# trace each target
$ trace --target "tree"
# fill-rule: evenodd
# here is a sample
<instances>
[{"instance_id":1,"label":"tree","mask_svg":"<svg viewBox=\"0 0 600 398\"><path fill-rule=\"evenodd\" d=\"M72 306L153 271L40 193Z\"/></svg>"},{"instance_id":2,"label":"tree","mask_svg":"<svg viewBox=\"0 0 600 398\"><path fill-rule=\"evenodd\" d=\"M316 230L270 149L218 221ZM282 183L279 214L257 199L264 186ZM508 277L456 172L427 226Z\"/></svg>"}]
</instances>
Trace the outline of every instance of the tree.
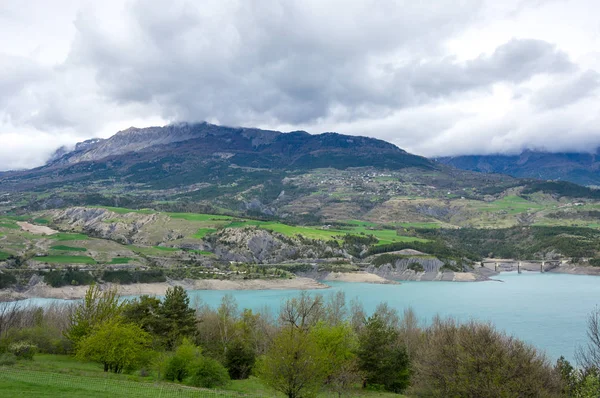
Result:
<instances>
[{"instance_id":1,"label":"tree","mask_svg":"<svg viewBox=\"0 0 600 398\"><path fill-rule=\"evenodd\" d=\"M587 332L588 342L585 347L579 347L576 353L576 358L578 365L586 371L591 371L600 372L600 307L596 307L588 317L587 324Z\"/></svg>"},{"instance_id":2,"label":"tree","mask_svg":"<svg viewBox=\"0 0 600 398\"><path fill-rule=\"evenodd\" d=\"M158 346L162 344L160 312L161 301L157 298L146 295L143 295L138 298L130 301L124 306L122 316L128 321L137 324L145 331L154 337L153 342L154 347Z\"/></svg>"},{"instance_id":3,"label":"tree","mask_svg":"<svg viewBox=\"0 0 600 398\"><path fill-rule=\"evenodd\" d=\"M189 298L185 290L179 286L167 289L163 302L159 309L160 327L159 325L160 333L165 340L168 349L172 349L181 338L192 336L196 330L196 325L195 310L189 307Z\"/></svg>"},{"instance_id":4,"label":"tree","mask_svg":"<svg viewBox=\"0 0 600 398\"><path fill-rule=\"evenodd\" d=\"M358 341L354 332L349 324L341 323L334 326L329 326L322 321L312 328L310 332L323 356L326 375L326 387L339 395L346 393L353 389L354 385L362 380L363 375L358 368L355 351L358 349Z\"/></svg>"},{"instance_id":5,"label":"tree","mask_svg":"<svg viewBox=\"0 0 600 398\"><path fill-rule=\"evenodd\" d=\"M266 355L262 358L257 367L258 377L267 385L277 391L281 392L290 398L314 397L322 386L325 380L327 368L324 362L323 356L314 340L310 334L293 326L287 326L276 335Z\"/></svg>"},{"instance_id":6,"label":"tree","mask_svg":"<svg viewBox=\"0 0 600 398\"><path fill-rule=\"evenodd\" d=\"M462 325L451 319L443 320L435 318L432 325L426 330L423 342L413 361L414 372L412 393L417 396L440 397L551 397L560 395L562 384L559 376L543 354L538 353L534 347L528 345L517 339L495 330L491 325L471 322Z\"/></svg>"},{"instance_id":7,"label":"tree","mask_svg":"<svg viewBox=\"0 0 600 398\"><path fill-rule=\"evenodd\" d=\"M228 347L231 341L235 336L235 325L238 314L238 307L236 302L232 295L228 294L222 298L221 303L217 310L219 331L220 339L224 356L226 356Z\"/></svg>"},{"instance_id":8,"label":"tree","mask_svg":"<svg viewBox=\"0 0 600 398\"><path fill-rule=\"evenodd\" d=\"M177 348L174 353L166 359L166 365L164 371L164 376L166 380L183 382L191 373L191 368L197 361L201 359L201 349L193 344L186 338L184 338L181 344Z\"/></svg>"},{"instance_id":9,"label":"tree","mask_svg":"<svg viewBox=\"0 0 600 398\"><path fill-rule=\"evenodd\" d=\"M365 373L365 386L383 386L386 390L399 393L403 391L408 387L410 376L409 360L404 346L400 345L397 330L386 322L380 314L376 312L372 316L368 318L364 327L359 336L359 347L357 353L358 361L360 369Z\"/></svg>"},{"instance_id":10,"label":"tree","mask_svg":"<svg viewBox=\"0 0 600 398\"><path fill-rule=\"evenodd\" d=\"M280 322L284 325L290 325L296 328L307 330L314 325L324 317L325 313L323 298L320 294L313 297L304 290L299 296L286 300L282 306L280 312Z\"/></svg>"},{"instance_id":11,"label":"tree","mask_svg":"<svg viewBox=\"0 0 600 398\"><path fill-rule=\"evenodd\" d=\"M80 340L87 336L97 327L105 322L117 317L121 314L125 303L121 301L116 287L102 291L97 285L91 285L88 289L82 302L76 306L69 319L69 326L64 335L76 346Z\"/></svg>"},{"instance_id":12,"label":"tree","mask_svg":"<svg viewBox=\"0 0 600 398\"><path fill-rule=\"evenodd\" d=\"M250 373L256 362L256 354L253 348L246 342L241 339L235 339L230 345L226 353L226 359L225 364L231 379L237 380L246 379L250 376Z\"/></svg>"},{"instance_id":13,"label":"tree","mask_svg":"<svg viewBox=\"0 0 600 398\"><path fill-rule=\"evenodd\" d=\"M78 341L76 356L81 359L85 359L95 361L103 364L105 372L111 371L115 373L121 373L124 369L134 367L139 365L141 359L150 342L150 336L137 325L130 323L124 323L122 319L118 318L112 318L97 326L92 333Z\"/></svg>"}]
</instances>

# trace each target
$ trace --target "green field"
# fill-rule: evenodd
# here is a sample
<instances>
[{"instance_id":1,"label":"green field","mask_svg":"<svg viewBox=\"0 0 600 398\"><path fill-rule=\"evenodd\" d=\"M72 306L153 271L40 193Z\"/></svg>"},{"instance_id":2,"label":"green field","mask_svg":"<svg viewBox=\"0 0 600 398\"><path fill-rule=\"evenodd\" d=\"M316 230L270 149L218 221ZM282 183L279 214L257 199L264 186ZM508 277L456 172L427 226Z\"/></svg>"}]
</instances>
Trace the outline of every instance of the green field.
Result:
<instances>
[{"instance_id":1,"label":"green field","mask_svg":"<svg viewBox=\"0 0 600 398\"><path fill-rule=\"evenodd\" d=\"M58 245L50 247L52 250L63 251L69 251L82 252L86 252L87 250L86 248L69 246L63 245Z\"/></svg>"},{"instance_id":2,"label":"green field","mask_svg":"<svg viewBox=\"0 0 600 398\"><path fill-rule=\"evenodd\" d=\"M340 228L325 229L318 226L294 226L275 221L265 221L237 218L222 215L195 213L164 213L174 220L180 220L191 223L198 229L190 237L197 239L201 239L215 232L220 228L240 228L253 226L290 236L301 235L309 239L322 240L330 240L339 239L339 236L347 234L364 235L373 235L380 240L380 244L410 241L425 241L419 238L398 235L395 230L379 228L377 224L373 223L353 220L348 222L351 226ZM119 214L125 214L133 212L146 214L153 212L149 210L132 210L123 208L103 207ZM429 227L437 226L437 223L420 223ZM159 250L169 251L170 248L154 247Z\"/></svg>"},{"instance_id":3,"label":"green field","mask_svg":"<svg viewBox=\"0 0 600 398\"><path fill-rule=\"evenodd\" d=\"M77 233L62 233L62 232L50 236L51 239L54 239L60 241L74 241L83 240L87 240L90 238L86 235Z\"/></svg>"},{"instance_id":4,"label":"green field","mask_svg":"<svg viewBox=\"0 0 600 398\"><path fill-rule=\"evenodd\" d=\"M173 252L175 252L180 250L182 249L170 247L156 246L154 246L153 248L160 251Z\"/></svg>"},{"instance_id":5,"label":"green field","mask_svg":"<svg viewBox=\"0 0 600 398\"><path fill-rule=\"evenodd\" d=\"M178 397L280 397L285 397L267 388L255 377L245 380L233 380L223 390L193 388L179 384L157 381L153 371L147 376L143 377L137 374L122 374L104 373L100 364L78 361L71 356L39 354L31 361L21 361L10 367L0 367L0 395L4 398L37 397L57 398L68 397L101 397L105 398L116 397L159 397L163 398ZM356 390L351 396L372 397L404 397L397 394ZM338 394L324 393L318 394L318 398L335 398Z\"/></svg>"},{"instance_id":6,"label":"green field","mask_svg":"<svg viewBox=\"0 0 600 398\"><path fill-rule=\"evenodd\" d=\"M0 228L14 229L17 230L21 228L15 223L4 221L2 222L0 222Z\"/></svg>"},{"instance_id":7,"label":"green field","mask_svg":"<svg viewBox=\"0 0 600 398\"><path fill-rule=\"evenodd\" d=\"M489 212L497 212L502 211L512 215L534 210L540 210L544 208L543 205L530 201L518 196L513 195L509 196L506 196L493 202L483 203L477 206L480 211Z\"/></svg>"},{"instance_id":8,"label":"green field","mask_svg":"<svg viewBox=\"0 0 600 398\"><path fill-rule=\"evenodd\" d=\"M107 263L113 265L124 264L128 264L133 259L126 257L115 257L117 258L112 258L112 260Z\"/></svg>"},{"instance_id":9,"label":"green field","mask_svg":"<svg viewBox=\"0 0 600 398\"><path fill-rule=\"evenodd\" d=\"M0 261L2 261L8 259L10 256L10 254L2 251L0 251Z\"/></svg>"},{"instance_id":10,"label":"green field","mask_svg":"<svg viewBox=\"0 0 600 398\"><path fill-rule=\"evenodd\" d=\"M189 221L223 221L232 220L233 218L229 216L217 215L212 214L190 213L165 213L174 219L183 219Z\"/></svg>"},{"instance_id":11,"label":"green field","mask_svg":"<svg viewBox=\"0 0 600 398\"><path fill-rule=\"evenodd\" d=\"M151 209L139 209L139 210L116 207L96 206L90 206L88 207L95 208L101 208L106 209L118 214L138 213L139 214L152 214L156 213L156 211Z\"/></svg>"},{"instance_id":12,"label":"green field","mask_svg":"<svg viewBox=\"0 0 600 398\"><path fill-rule=\"evenodd\" d=\"M202 228L198 229L197 233L192 236L194 238L198 239L202 239L207 235L208 235L217 231L217 229L213 228Z\"/></svg>"},{"instance_id":13,"label":"green field","mask_svg":"<svg viewBox=\"0 0 600 398\"><path fill-rule=\"evenodd\" d=\"M53 255L51 256L44 256L34 257L34 260L39 262L59 264L98 264L93 258L86 256L80 256L58 255Z\"/></svg>"}]
</instances>

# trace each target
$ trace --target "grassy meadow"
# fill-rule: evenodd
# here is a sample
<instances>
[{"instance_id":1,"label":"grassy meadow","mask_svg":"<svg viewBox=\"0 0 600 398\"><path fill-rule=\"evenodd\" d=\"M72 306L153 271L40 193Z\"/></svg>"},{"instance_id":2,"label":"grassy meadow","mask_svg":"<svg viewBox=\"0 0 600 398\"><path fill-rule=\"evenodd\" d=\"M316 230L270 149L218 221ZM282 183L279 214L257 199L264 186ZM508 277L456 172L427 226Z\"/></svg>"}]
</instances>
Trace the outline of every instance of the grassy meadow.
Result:
<instances>
[{"instance_id":1,"label":"grassy meadow","mask_svg":"<svg viewBox=\"0 0 600 398\"><path fill-rule=\"evenodd\" d=\"M79 361L72 357L63 355L38 354L32 361L22 360L9 367L0 367L0 390L2 398L19 398L25 396L54 398L70 396L75 397L140 397L159 397L163 398L180 397L285 397L264 386L255 376L245 380L232 380L226 388L221 390L194 388L175 383L158 381L156 371L150 370L144 377L137 372L133 374L116 374L103 372L101 365L96 363ZM353 396L370 397L402 397L402 395L382 392L373 392L357 389ZM323 392L317 396L321 398L337 398L337 394Z\"/></svg>"}]
</instances>

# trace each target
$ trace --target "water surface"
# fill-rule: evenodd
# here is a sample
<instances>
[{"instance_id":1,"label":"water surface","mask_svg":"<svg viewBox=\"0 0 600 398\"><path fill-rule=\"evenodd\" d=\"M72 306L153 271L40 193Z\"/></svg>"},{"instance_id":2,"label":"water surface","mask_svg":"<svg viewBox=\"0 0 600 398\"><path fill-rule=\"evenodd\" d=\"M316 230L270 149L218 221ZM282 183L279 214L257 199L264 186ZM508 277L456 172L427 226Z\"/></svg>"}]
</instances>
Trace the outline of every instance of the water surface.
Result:
<instances>
[{"instance_id":1,"label":"water surface","mask_svg":"<svg viewBox=\"0 0 600 398\"><path fill-rule=\"evenodd\" d=\"M429 322L434 315L451 316L464 320L491 321L496 327L522 339L546 351L553 361L562 355L572 360L577 346L586 342L586 320L588 315L600 301L600 277L546 273L502 273L498 278L504 282L495 281L471 283L445 282L404 282L399 285L386 285L358 283L330 282L331 289L313 292L326 295L339 291L344 291L348 300L358 298L368 312L372 312L378 303L384 301L401 311L411 306L424 322ZM266 306L276 311L283 300L298 294L298 290L216 291L199 290L189 292L192 301L198 299L211 306L217 306L224 295L231 294L236 298L240 308L262 309ZM46 299L32 299L27 302L42 305L54 301Z\"/></svg>"}]
</instances>

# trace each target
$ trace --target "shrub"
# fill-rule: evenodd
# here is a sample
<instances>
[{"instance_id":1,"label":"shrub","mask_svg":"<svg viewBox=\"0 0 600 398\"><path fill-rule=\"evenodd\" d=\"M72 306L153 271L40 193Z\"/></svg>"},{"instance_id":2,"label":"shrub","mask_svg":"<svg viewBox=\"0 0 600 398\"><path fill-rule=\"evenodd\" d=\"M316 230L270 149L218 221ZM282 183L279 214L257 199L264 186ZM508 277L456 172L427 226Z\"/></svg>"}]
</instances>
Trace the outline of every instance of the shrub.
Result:
<instances>
[{"instance_id":1,"label":"shrub","mask_svg":"<svg viewBox=\"0 0 600 398\"><path fill-rule=\"evenodd\" d=\"M229 348L226 353L226 365L230 377L235 380L239 380L248 378L253 367L256 361L256 353L248 344L244 344L241 340L236 340Z\"/></svg>"},{"instance_id":2,"label":"shrub","mask_svg":"<svg viewBox=\"0 0 600 398\"><path fill-rule=\"evenodd\" d=\"M16 284L17 280L14 275L4 272L5 273L0 272L0 289L4 289L12 286Z\"/></svg>"},{"instance_id":3,"label":"shrub","mask_svg":"<svg viewBox=\"0 0 600 398\"><path fill-rule=\"evenodd\" d=\"M0 355L0 366L11 366L15 364L16 362L16 357L14 354L10 353L5 353Z\"/></svg>"},{"instance_id":4,"label":"shrub","mask_svg":"<svg viewBox=\"0 0 600 398\"><path fill-rule=\"evenodd\" d=\"M230 380L230 379L227 369L217 361L211 358L204 357L198 360L197 360L195 364L191 366L190 372L190 376L186 381L187 384L197 387L212 388L225 386Z\"/></svg>"},{"instance_id":5,"label":"shrub","mask_svg":"<svg viewBox=\"0 0 600 398\"><path fill-rule=\"evenodd\" d=\"M410 393L417 396L443 397L532 397L559 396L561 389L560 377L550 365L546 357L524 342L497 331L491 325L472 322L460 324L453 320L444 320L436 319L426 332L420 349L415 352L414 365L413 389Z\"/></svg>"},{"instance_id":6,"label":"shrub","mask_svg":"<svg viewBox=\"0 0 600 398\"><path fill-rule=\"evenodd\" d=\"M51 354L66 354L70 348L70 343L62 334L60 330L45 325L27 328L11 330L8 334L8 340L13 342L22 341L27 341L36 346L39 352Z\"/></svg>"},{"instance_id":7,"label":"shrub","mask_svg":"<svg viewBox=\"0 0 600 398\"><path fill-rule=\"evenodd\" d=\"M170 381L182 381L192 374L192 369L201 358L201 349L193 344L188 339L184 338L181 344L177 348L172 356L166 358L164 368L165 375L164 378Z\"/></svg>"},{"instance_id":8,"label":"shrub","mask_svg":"<svg viewBox=\"0 0 600 398\"><path fill-rule=\"evenodd\" d=\"M593 259L589 259L589 265L596 267L600 267L600 258L591 258Z\"/></svg>"},{"instance_id":9,"label":"shrub","mask_svg":"<svg viewBox=\"0 0 600 398\"><path fill-rule=\"evenodd\" d=\"M21 359L32 360L34 356L37 351L37 347L29 342L22 341L10 344L7 350L14 355L17 359Z\"/></svg>"}]
</instances>

